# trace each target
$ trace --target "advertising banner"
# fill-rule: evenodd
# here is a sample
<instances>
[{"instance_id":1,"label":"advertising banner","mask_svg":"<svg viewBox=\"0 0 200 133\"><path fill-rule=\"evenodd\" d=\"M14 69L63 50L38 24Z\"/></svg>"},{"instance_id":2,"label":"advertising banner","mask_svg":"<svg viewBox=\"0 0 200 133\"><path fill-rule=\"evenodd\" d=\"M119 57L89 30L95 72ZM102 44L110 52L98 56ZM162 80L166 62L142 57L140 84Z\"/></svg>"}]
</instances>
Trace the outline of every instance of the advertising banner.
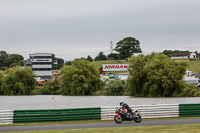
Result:
<instances>
[{"instance_id":1,"label":"advertising banner","mask_svg":"<svg viewBox=\"0 0 200 133\"><path fill-rule=\"evenodd\" d=\"M103 71L128 71L128 64L103 64L102 67L103 67Z\"/></svg>"}]
</instances>

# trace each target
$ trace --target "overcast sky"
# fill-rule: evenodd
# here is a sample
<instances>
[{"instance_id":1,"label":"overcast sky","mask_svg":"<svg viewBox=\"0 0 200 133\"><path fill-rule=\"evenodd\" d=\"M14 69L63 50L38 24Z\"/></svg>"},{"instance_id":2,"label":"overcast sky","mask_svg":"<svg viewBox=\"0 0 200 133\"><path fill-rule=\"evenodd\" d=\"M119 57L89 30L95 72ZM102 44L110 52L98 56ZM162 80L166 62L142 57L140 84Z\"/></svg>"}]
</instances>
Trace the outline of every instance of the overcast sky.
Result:
<instances>
[{"instance_id":1,"label":"overcast sky","mask_svg":"<svg viewBox=\"0 0 200 133\"><path fill-rule=\"evenodd\" d=\"M102 50L106 55L110 53L110 41L112 41L114 48L116 43L126 37L134 37L140 41L140 46L144 54L153 52L161 52L166 49L171 50L183 50L196 51L200 52L200 0L0 0L0 51L2 50L6 51L10 54L21 54L26 59L30 56L28 54L45 52L46 53L54 53L56 57L62 58L66 61L72 60L75 58L86 57L90 55L94 58Z\"/></svg>"}]
</instances>

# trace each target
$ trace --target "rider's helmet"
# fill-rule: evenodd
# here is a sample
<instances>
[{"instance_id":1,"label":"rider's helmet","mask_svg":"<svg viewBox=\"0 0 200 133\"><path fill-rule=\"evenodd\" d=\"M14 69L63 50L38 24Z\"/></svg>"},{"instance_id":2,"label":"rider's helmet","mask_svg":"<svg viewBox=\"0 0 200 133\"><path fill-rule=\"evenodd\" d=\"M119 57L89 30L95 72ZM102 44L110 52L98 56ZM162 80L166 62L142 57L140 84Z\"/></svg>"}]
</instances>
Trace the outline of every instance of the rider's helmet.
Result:
<instances>
[{"instance_id":1,"label":"rider's helmet","mask_svg":"<svg viewBox=\"0 0 200 133\"><path fill-rule=\"evenodd\" d=\"M123 106L124 102L125 101L120 101L120 106Z\"/></svg>"}]
</instances>

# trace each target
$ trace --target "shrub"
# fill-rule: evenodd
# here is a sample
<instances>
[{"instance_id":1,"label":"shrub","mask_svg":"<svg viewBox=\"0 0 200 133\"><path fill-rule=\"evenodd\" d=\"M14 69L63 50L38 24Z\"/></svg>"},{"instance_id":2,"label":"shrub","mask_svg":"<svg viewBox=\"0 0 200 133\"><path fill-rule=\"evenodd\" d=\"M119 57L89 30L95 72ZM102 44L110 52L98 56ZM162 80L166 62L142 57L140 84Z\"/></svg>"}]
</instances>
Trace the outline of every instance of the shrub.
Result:
<instances>
[{"instance_id":1,"label":"shrub","mask_svg":"<svg viewBox=\"0 0 200 133\"><path fill-rule=\"evenodd\" d=\"M12 69L7 69L4 76L3 77L1 83L2 81L1 90L1 94L6 95L29 95L31 92L35 87L36 80L34 79L36 76L33 72L30 67L26 66L25 68L20 68L19 66L11 70Z\"/></svg>"},{"instance_id":2,"label":"shrub","mask_svg":"<svg viewBox=\"0 0 200 133\"><path fill-rule=\"evenodd\" d=\"M200 95L200 89L196 87L194 87L196 86L190 83L186 83L185 87L179 95L179 96L183 97L183 96L187 97L185 96L190 97L199 97Z\"/></svg>"},{"instance_id":3,"label":"shrub","mask_svg":"<svg viewBox=\"0 0 200 133\"><path fill-rule=\"evenodd\" d=\"M31 95L53 95L60 94L59 90L60 88L61 81L60 80L56 78L57 79L53 79L53 80L46 83L45 86L35 88L31 93Z\"/></svg>"},{"instance_id":4,"label":"shrub","mask_svg":"<svg viewBox=\"0 0 200 133\"><path fill-rule=\"evenodd\" d=\"M105 85L103 92L104 95L117 95L115 96L119 95L123 95L125 92L125 81L124 80L114 79L113 80L109 80Z\"/></svg>"},{"instance_id":5,"label":"shrub","mask_svg":"<svg viewBox=\"0 0 200 133\"><path fill-rule=\"evenodd\" d=\"M97 91L102 89L103 84L97 69L96 69L95 65L88 61L84 59L77 59L71 63L73 64L69 66L65 65L61 70L62 76L63 85L62 83L62 94L67 95L91 95L95 93Z\"/></svg>"},{"instance_id":6,"label":"shrub","mask_svg":"<svg viewBox=\"0 0 200 133\"><path fill-rule=\"evenodd\" d=\"M174 96L180 94L181 91L184 86L183 75L185 74L186 68L186 63L182 62L176 62L168 57L168 56L161 54L153 53L150 55L146 55L132 56L129 60L129 67L130 77L128 80L128 84L129 90L131 95L135 96L162 97L169 97Z\"/></svg>"}]
</instances>

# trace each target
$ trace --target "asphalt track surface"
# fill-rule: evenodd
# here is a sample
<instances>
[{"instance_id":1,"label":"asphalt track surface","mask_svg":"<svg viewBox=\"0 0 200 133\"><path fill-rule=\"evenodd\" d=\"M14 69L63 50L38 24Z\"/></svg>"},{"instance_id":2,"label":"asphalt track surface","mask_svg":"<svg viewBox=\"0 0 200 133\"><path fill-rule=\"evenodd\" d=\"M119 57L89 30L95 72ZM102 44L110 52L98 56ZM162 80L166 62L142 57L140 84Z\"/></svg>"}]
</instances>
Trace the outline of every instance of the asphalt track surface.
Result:
<instances>
[{"instance_id":1,"label":"asphalt track surface","mask_svg":"<svg viewBox=\"0 0 200 133\"><path fill-rule=\"evenodd\" d=\"M113 121L114 122L109 122L91 123L87 123L69 124L58 124L40 125L22 126L0 126L0 132L5 132L22 131L35 131L50 130L54 130L71 129L76 129L93 128L100 128L117 127L128 127L141 126L145 126L162 125L168 125L185 124L195 124L200 123L200 118L191 118L187 119L178 119L160 120L147 120L143 121L140 123L135 123L134 121L130 122L126 121L121 124L118 124Z\"/></svg>"}]
</instances>

